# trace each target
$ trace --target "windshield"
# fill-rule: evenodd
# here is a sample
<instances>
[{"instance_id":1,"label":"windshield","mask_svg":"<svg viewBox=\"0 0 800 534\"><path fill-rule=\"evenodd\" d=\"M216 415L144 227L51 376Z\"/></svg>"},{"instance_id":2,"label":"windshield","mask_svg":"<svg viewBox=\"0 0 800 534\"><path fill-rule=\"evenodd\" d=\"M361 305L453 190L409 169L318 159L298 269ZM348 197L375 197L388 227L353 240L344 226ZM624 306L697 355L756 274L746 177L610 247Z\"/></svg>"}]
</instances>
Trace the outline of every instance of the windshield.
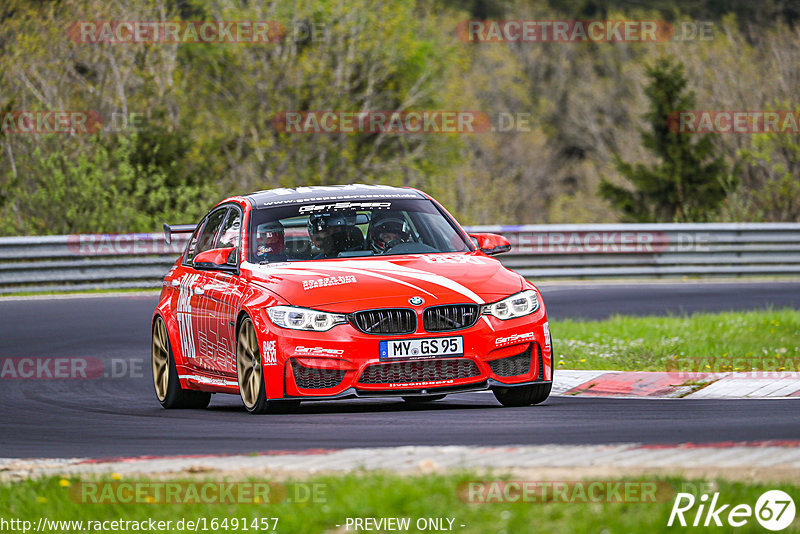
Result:
<instances>
[{"instance_id":1,"label":"windshield","mask_svg":"<svg viewBox=\"0 0 800 534\"><path fill-rule=\"evenodd\" d=\"M382 255L415 254L470 251L469 245L445 216L427 199L408 199L387 201L381 199L338 202L311 202L288 206L253 210L250 221L248 261L255 263L297 261Z\"/></svg>"}]
</instances>

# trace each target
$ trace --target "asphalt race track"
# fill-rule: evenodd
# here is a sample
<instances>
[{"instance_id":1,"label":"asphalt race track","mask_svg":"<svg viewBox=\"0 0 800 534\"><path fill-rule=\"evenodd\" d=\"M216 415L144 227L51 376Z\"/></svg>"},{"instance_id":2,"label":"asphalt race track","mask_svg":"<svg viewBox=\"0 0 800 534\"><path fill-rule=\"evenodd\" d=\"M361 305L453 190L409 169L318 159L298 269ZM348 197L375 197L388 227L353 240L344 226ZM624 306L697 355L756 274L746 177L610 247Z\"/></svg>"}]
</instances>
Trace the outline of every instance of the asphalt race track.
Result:
<instances>
[{"instance_id":1,"label":"asphalt race track","mask_svg":"<svg viewBox=\"0 0 800 534\"><path fill-rule=\"evenodd\" d=\"M237 396L215 395L208 410L166 411L159 406L153 394L149 368L150 318L156 299L153 295L77 298L0 300L0 335L3 345L0 357L90 357L103 359L108 376L89 380L0 379L0 457L92 457L249 452L273 450L419 445L581 444L627 442L656 443L741 441L800 438L796 400L651 400L552 397L543 406L503 409L488 392L453 396L427 407L408 407L400 401L358 400L333 403L305 403L296 414L252 416L245 412ZM800 308L800 282L762 283L708 283L577 285L546 285L542 289L551 319L576 317L599 318L614 314L656 314L775 307Z\"/></svg>"}]
</instances>

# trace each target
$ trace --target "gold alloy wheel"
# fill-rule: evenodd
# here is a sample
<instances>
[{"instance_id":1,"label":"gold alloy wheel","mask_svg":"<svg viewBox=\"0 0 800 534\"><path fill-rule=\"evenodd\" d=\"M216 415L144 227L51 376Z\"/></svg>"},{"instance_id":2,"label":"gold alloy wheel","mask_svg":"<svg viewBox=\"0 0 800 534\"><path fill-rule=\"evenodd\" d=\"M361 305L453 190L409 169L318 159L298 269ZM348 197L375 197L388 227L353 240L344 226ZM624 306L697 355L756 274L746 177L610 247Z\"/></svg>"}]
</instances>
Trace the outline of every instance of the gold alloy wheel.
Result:
<instances>
[{"instance_id":1,"label":"gold alloy wheel","mask_svg":"<svg viewBox=\"0 0 800 534\"><path fill-rule=\"evenodd\" d=\"M237 365L237 379L242 400L248 409L253 409L257 403L263 381L262 374L261 357L252 320L248 317L243 320L238 337L236 361Z\"/></svg>"},{"instance_id":2,"label":"gold alloy wheel","mask_svg":"<svg viewBox=\"0 0 800 534\"><path fill-rule=\"evenodd\" d=\"M158 317L153 330L152 341L152 372L156 395L159 401L163 402L166 398L169 382L169 344L165 325L162 319Z\"/></svg>"}]
</instances>

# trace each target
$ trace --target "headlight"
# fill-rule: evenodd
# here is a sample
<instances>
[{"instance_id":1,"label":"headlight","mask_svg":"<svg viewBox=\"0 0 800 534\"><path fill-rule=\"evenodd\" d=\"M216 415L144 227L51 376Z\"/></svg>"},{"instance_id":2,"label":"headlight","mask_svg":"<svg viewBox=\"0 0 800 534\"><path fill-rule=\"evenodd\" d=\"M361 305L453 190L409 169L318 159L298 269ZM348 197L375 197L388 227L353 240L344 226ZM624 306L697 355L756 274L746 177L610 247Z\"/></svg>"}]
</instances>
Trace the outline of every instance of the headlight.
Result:
<instances>
[{"instance_id":1,"label":"headlight","mask_svg":"<svg viewBox=\"0 0 800 534\"><path fill-rule=\"evenodd\" d=\"M271 321L277 326L284 328L298 330L321 331L326 331L338 324L343 324L348 322L346 315L340 314L335 314L303 308L288 306L274 306L266 309L267 313Z\"/></svg>"},{"instance_id":2,"label":"headlight","mask_svg":"<svg viewBox=\"0 0 800 534\"><path fill-rule=\"evenodd\" d=\"M504 320L521 317L532 313L539 309L539 303L536 291L532 290L526 290L494 303L482 306L482 314L491 315L499 319Z\"/></svg>"}]
</instances>

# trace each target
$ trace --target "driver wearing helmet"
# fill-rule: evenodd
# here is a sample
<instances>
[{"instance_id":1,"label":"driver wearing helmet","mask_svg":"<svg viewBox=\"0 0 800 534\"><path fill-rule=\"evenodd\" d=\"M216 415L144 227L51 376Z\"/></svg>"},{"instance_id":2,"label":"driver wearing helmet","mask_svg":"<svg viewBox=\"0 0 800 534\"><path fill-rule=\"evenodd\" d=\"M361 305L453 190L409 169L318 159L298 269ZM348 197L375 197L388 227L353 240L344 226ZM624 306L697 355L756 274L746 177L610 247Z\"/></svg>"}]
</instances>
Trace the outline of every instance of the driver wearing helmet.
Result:
<instances>
[{"instance_id":1,"label":"driver wearing helmet","mask_svg":"<svg viewBox=\"0 0 800 534\"><path fill-rule=\"evenodd\" d=\"M259 261L280 260L285 253L285 238L283 225L278 221L272 221L257 226L255 240L255 255Z\"/></svg>"},{"instance_id":2,"label":"driver wearing helmet","mask_svg":"<svg viewBox=\"0 0 800 534\"><path fill-rule=\"evenodd\" d=\"M386 216L373 222L368 233L369 244L372 250L377 254L383 254L387 252L392 248L402 243L407 243L411 241L411 233L407 222L403 218L392 216Z\"/></svg>"},{"instance_id":3,"label":"driver wearing helmet","mask_svg":"<svg viewBox=\"0 0 800 534\"><path fill-rule=\"evenodd\" d=\"M363 234L354 226L355 217L349 224L347 214L312 214L308 220L308 232L314 244L319 248L320 253L312 259L333 258L338 256L340 252L357 249L363 246Z\"/></svg>"}]
</instances>

